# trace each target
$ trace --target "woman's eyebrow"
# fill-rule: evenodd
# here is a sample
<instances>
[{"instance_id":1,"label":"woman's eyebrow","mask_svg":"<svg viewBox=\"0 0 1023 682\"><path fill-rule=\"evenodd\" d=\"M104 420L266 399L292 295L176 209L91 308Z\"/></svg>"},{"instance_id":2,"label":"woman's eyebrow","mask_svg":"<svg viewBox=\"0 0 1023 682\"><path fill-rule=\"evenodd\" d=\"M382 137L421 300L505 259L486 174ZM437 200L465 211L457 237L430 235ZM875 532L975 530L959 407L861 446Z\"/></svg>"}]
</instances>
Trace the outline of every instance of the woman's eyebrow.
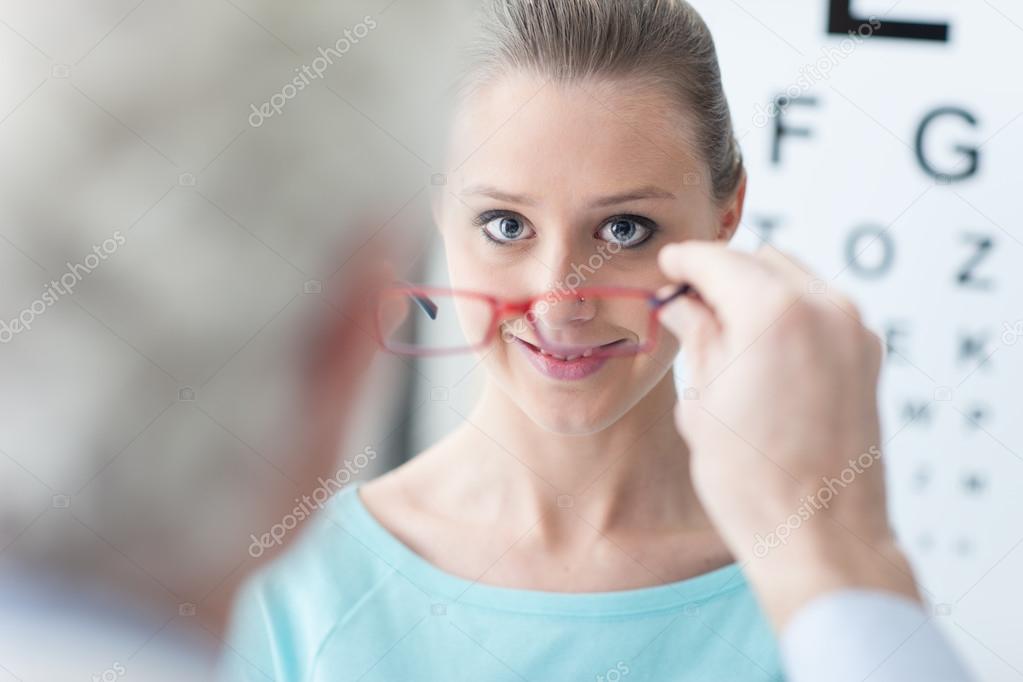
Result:
<instances>
[{"instance_id":1,"label":"woman's eyebrow","mask_svg":"<svg viewBox=\"0 0 1023 682\"><path fill-rule=\"evenodd\" d=\"M464 196L472 195L481 196L486 196L501 201L526 205L534 206L538 203L536 199L527 195L520 195L507 192L490 185L481 184L472 186L460 192Z\"/></svg>"},{"instance_id":2,"label":"woman's eyebrow","mask_svg":"<svg viewBox=\"0 0 1023 682\"><path fill-rule=\"evenodd\" d=\"M676 199L675 194L652 185L642 187L616 194L598 198L589 203L592 208L604 207L642 199ZM486 196L498 200L525 205L534 206L539 202L533 196L510 193L489 185L474 185L463 191L462 195L471 195Z\"/></svg>"},{"instance_id":3,"label":"woman's eyebrow","mask_svg":"<svg viewBox=\"0 0 1023 682\"><path fill-rule=\"evenodd\" d=\"M676 199L675 195L668 191L651 185L647 185L639 188L621 193L600 198L593 201L590 205L593 207L602 207L643 199Z\"/></svg>"}]
</instances>

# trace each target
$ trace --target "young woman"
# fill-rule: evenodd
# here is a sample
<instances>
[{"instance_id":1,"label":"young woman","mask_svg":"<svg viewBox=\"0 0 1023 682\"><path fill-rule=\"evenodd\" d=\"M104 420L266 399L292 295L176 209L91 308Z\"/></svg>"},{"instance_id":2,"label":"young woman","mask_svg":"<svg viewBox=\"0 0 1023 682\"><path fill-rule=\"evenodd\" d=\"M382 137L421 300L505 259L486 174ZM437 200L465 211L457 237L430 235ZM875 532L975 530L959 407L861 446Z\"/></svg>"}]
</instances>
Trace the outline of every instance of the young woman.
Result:
<instances>
[{"instance_id":1,"label":"young woman","mask_svg":"<svg viewBox=\"0 0 1023 682\"><path fill-rule=\"evenodd\" d=\"M290 554L252 581L239 604L231 647L255 680L773 680L782 677L774 637L742 572L693 492L687 447L671 419L677 399L672 365L680 345L669 333L651 334L631 314L619 316L595 286L662 291L667 281L656 264L659 248L674 241L731 239L741 219L745 176L722 88L712 37L696 12L683 0L498 0L490 3L451 129L446 186L434 205L453 288L515 301L568 289L528 324L504 319L498 337L478 354L488 380L478 404L453 433L380 479L341 491ZM645 345L643 353L601 353L630 344ZM543 352L547 342L579 351Z\"/></svg>"}]
</instances>

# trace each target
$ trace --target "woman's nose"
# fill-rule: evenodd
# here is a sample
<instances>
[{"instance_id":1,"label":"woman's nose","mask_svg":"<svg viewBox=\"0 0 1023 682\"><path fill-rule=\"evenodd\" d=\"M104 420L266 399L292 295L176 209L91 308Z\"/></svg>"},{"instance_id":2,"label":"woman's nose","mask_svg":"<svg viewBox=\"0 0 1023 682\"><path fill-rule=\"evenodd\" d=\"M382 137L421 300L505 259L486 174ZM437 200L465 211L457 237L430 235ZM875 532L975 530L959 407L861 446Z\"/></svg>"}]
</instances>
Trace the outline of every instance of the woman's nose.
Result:
<instances>
[{"instance_id":1,"label":"woman's nose","mask_svg":"<svg viewBox=\"0 0 1023 682\"><path fill-rule=\"evenodd\" d=\"M582 240L575 234L562 240L551 240L537 256L542 260L545 271L546 290L553 290L561 292L571 291L584 287L594 285L600 276L599 272L604 261L594 262L596 253L591 240Z\"/></svg>"},{"instance_id":2,"label":"woman's nose","mask_svg":"<svg viewBox=\"0 0 1023 682\"><path fill-rule=\"evenodd\" d=\"M570 329L590 321L596 316L596 302L583 296L577 295L573 292L568 292L564 294L560 292L551 292L558 294L559 298L549 297L536 307L539 309L534 311L539 322L547 329L554 331Z\"/></svg>"},{"instance_id":3,"label":"woman's nose","mask_svg":"<svg viewBox=\"0 0 1023 682\"><path fill-rule=\"evenodd\" d=\"M538 260L542 258L544 273L542 291L535 292L541 299L533 308L534 317L543 330L554 333L547 336L556 336L558 332L578 327L594 319L597 313L597 301L579 294L580 290L591 285L590 278L596 274L595 270L589 267L587 259L590 255L583 244L549 242L547 252L539 255Z\"/></svg>"}]
</instances>

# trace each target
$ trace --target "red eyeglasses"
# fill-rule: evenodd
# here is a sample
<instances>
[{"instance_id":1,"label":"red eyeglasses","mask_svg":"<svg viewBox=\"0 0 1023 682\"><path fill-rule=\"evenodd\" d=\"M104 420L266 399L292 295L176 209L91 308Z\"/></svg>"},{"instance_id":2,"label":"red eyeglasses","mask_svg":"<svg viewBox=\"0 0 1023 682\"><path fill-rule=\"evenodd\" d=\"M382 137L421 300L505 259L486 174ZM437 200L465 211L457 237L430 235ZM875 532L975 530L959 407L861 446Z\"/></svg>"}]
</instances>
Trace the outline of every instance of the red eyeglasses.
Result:
<instances>
[{"instance_id":1,"label":"red eyeglasses","mask_svg":"<svg viewBox=\"0 0 1023 682\"><path fill-rule=\"evenodd\" d=\"M567 358L579 356L606 357L633 355L650 351L656 346L659 327L658 312L664 305L680 296L695 294L690 284L682 284L663 299L650 290L627 287L587 287L561 291L556 290L524 299L507 300L479 292L436 287L400 284L383 289L378 299L376 309L377 340L391 353L410 356L435 356L479 351L493 343L498 334L507 343L521 342L545 352Z\"/></svg>"}]
</instances>

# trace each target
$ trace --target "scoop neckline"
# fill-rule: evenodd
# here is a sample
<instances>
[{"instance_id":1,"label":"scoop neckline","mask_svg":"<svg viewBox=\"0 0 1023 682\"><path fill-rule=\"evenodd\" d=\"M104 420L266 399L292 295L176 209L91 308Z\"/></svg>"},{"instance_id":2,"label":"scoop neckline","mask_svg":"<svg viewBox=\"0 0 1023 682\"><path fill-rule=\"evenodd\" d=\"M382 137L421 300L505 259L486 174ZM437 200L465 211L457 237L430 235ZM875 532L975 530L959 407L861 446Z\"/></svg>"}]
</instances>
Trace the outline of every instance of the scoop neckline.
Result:
<instances>
[{"instance_id":1,"label":"scoop neckline","mask_svg":"<svg viewBox=\"0 0 1023 682\"><path fill-rule=\"evenodd\" d=\"M396 571L425 592L436 595L450 602L497 610L536 614L608 617L684 609L745 587L747 583L739 566L734 562L702 574L681 580L652 586L600 592L567 592L514 588L485 584L455 575L430 562L405 544L379 521L364 504L359 492L363 482L354 482L336 497L341 525L350 532L354 523L367 547Z\"/></svg>"}]
</instances>

